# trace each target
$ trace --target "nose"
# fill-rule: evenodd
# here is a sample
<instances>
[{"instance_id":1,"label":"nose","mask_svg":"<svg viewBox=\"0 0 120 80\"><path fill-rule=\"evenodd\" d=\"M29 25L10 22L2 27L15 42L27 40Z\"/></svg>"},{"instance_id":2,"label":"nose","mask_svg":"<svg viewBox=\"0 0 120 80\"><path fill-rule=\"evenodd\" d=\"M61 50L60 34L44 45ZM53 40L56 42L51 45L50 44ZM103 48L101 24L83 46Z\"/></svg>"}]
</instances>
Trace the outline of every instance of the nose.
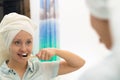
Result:
<instances>
[{"instance_id":1,"label":"nose","mask_svg":"<svg viewBox=\"0 0 120 80\"><path fill-rule=\"evenodd\" d=\"M27 46L24 44L23 44L20 49L22 53L23 52L26 52L27 50Z\"/></svg>"}]
</instances>

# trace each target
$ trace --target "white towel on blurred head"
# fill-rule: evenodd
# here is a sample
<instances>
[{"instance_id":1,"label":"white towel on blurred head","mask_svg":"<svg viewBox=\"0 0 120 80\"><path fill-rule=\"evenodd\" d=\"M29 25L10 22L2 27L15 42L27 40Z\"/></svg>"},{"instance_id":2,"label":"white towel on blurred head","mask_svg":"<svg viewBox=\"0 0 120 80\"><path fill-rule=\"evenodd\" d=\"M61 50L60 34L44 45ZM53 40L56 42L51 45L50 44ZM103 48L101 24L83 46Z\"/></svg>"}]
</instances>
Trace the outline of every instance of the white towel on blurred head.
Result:
<instances>
[{"instance_id":1,"label":"white towel on blurred head","mask_svg":"<svg viewBox=\"0 0 120 80\"><path fill-rule=\"evenodd\" d=\"M15 13L11 13L7 15L5 15L5 16L2 20L0 24L0 32L3 37L3 39L5 43L6 48L9 48L10 45L15 36L22 30L23 30L29 33L33 36L34 34L34 30L36 29L36 25L32 22L33 21L28 18L28 17Z\"/></svg>"}]
</instances>

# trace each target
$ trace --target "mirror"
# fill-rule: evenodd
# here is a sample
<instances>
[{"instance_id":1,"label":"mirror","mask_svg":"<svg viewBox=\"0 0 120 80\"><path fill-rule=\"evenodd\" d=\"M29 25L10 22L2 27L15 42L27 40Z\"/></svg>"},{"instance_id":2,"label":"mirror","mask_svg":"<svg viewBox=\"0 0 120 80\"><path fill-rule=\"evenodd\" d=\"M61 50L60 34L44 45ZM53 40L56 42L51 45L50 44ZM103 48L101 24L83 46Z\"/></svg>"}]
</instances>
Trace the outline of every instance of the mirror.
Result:
<instances>
[{"instance_id":1,"label":"mirror","mask_svg":"<svg viewBox=\"0 0 120 80\"><path fill-rule=\"evenodd\" d=\"M0 0L0 21L1 21L4 15L12 12L16 12L20 14L26 15L26 16L30 17L30 3L29 5L30 1L28 0Z\"/></svg>"}]
</instances>

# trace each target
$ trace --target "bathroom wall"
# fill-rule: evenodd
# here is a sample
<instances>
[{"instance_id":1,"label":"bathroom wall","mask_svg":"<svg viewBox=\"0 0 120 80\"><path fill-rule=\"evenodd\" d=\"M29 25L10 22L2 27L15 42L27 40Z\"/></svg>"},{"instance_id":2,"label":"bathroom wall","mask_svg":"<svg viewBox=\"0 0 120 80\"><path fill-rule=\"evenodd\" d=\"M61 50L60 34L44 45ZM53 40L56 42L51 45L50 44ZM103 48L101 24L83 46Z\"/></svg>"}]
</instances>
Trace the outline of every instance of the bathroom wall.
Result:
<instances>
[{"instance_id":1,"label":"bathroom wall","mask_svg":"<svg viewBox=\"0 0 120 80\"><path fill-rule=\"evenodd\" d=\"M65 49L73 52L78 55L82 57L86 60L86 62L85 66L78 70L72 73L61 76L59 76L59 80L78 80L78 78L84 71L85 70L94 65L98 62L102 60L108 53L110 51L106 50L106 49L104 45L99 43L99 37L96 33L92 28L90 24L89 17L89 11L85 3L85 0L59 0L58 8L59 14L59 19L58 17L60 32L60 47L61 49ZM40 20L39 22L40 4L39 0L31 0L31 17L38 25L39 27ZM37 45L36 43L35 49L36 53L38 50ZM37 30L36 33L38 33Z\"/></svg>"}]
</instances>

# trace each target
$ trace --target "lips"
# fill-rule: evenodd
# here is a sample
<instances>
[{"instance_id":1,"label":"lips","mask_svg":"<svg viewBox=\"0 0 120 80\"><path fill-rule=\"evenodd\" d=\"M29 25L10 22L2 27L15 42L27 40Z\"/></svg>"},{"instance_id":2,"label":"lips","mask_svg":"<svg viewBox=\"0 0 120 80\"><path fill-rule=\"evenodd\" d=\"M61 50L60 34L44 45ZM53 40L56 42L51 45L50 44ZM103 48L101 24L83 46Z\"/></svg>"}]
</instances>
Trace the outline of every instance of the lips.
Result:
<instances>
[{"instance_id":1,"label":"lips","mask_svg":"<svg viewBox=\"0 0 120 80\"><path fill-rule=\"evenodd\" d=\"M17 54L21 57L27 57L29 55L26 53Z\"/></svg>"}]
</instances>

